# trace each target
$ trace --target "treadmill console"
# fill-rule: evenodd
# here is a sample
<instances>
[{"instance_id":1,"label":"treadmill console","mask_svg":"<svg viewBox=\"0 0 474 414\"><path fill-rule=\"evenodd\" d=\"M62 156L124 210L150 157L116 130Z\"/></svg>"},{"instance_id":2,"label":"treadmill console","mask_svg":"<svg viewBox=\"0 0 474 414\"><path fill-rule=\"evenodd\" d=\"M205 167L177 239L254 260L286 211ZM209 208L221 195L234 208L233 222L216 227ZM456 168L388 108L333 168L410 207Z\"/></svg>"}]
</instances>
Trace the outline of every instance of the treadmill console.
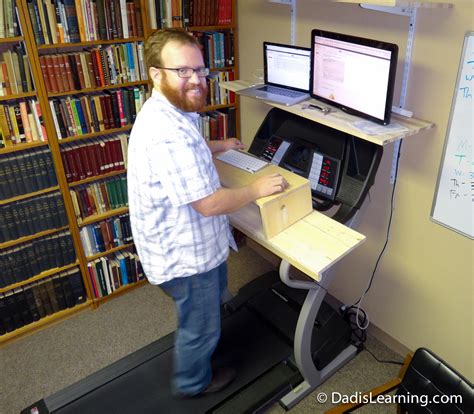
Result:
<instances>
[{"instance_id":1,"label":"treadmill console","mask_svg":"<svg viewBox=\"0 0 474 414\"><path fill-rule=\"evenodd\" d=\"M258 130L249 148L249 152L256 156L309 179L311 187L314 208L320 211L326 211L337 205L337 210L333 210L331 217L342 223L346 223L361 206L370 188L374 181L383 151L381 146L288 112L273 107L268 113Z\"/></svg>"},{"instance_id":2,"label":"treadmill console","mask_svg":"<svg viewBox=\"0 0 474 414\"><path fill-rule=\"evenodd\" d=\"M261 158L304 177L309 179L313 195L325 198L334 201L340 169L340 160L322 153L303 143L304 144L293 142L273 134L262 151Z\"/></svg>"}]
</instances>

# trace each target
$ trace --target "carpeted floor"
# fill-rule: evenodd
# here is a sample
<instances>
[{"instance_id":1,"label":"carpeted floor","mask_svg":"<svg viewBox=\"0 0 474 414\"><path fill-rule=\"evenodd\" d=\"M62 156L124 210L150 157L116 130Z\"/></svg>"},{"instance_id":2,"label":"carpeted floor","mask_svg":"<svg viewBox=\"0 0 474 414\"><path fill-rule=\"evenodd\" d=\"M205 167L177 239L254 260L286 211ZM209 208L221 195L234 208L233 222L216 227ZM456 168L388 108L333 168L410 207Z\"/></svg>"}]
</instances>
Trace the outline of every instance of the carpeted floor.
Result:
<instances>
[{"instance_id":1,"label":"carpeted floor","mask_svg":"<svg viewBox=\"0 0 474 414\"><path fill-rule=\"evenodd\" d=\"M173 331L176 323L173 305L170 299L157 287L147 284L126 294L104 303L95 311L87 310L41 331L3 346L0 350L0 414L17 413L30 404L71 384ZM390 380L398 371L400 366L377 362L368 352L363 351L293 409L291 413L320 413L331 407L331 395L350 394L364 391ZM232 253L229 262L229 289L234 294L248 281L265 272L274 269L273 265L264 260L249 247L243 246L238 254ZM381 359L401 361L400 357L376 340L369 337L365 346ZM385 413L390 408L385 405L373 405L358 411L364 413ZM285 412L277 403L269 407L269 413L276 414ZM322 391L329 396L328 402L321 404L316 397Z\"/></svg>"}]
</instances>

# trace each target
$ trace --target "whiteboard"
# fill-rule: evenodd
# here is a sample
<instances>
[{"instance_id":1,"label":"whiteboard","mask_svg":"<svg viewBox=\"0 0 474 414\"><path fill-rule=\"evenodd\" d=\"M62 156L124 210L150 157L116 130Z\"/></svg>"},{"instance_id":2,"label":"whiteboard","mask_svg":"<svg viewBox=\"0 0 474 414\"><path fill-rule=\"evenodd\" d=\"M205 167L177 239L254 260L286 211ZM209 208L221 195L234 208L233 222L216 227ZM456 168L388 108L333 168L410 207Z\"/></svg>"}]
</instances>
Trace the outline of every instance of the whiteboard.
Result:
<instances>
[{"instance_id":1,"label":"whiteboard","mask_svg":"<svg viewBox=\"0 0 474 414\"><path fill-rule=\"evenodd\" d=\"M473 103L474 85L474 32L467 32L464 39L462 56L460 61L458 75L454 92L449 122L446 135L443 155L439 171L438 180L432 208L431 216L434 221L471 238L474 238L473 211L474 192L473 143L473 127L474 107Z\"/></svg>"}]
</instances>

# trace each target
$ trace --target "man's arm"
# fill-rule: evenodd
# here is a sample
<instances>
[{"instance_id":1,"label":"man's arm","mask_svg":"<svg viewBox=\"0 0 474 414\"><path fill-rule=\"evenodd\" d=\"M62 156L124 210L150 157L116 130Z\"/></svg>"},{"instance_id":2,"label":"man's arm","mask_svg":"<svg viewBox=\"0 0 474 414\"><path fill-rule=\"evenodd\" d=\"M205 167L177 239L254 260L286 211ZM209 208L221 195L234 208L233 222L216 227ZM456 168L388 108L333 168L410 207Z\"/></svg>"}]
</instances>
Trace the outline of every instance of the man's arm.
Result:
<instances>
[{"instance_id":1,"label":"man's arm","mask_svg":"<svg viewBox=\"0 0 474 414\"><path fill-rule=\"evenodd\" d=\"M258 198L274 194L282 191L288 187L287 181L279 174L273 174L261 177L249 185L244 187L231 189L227 188L221 188L212 194L200 200L193 202L192 206L196 211L205 216L211 216L231 213L239 209Z\"/></svg>"}]
</instances>

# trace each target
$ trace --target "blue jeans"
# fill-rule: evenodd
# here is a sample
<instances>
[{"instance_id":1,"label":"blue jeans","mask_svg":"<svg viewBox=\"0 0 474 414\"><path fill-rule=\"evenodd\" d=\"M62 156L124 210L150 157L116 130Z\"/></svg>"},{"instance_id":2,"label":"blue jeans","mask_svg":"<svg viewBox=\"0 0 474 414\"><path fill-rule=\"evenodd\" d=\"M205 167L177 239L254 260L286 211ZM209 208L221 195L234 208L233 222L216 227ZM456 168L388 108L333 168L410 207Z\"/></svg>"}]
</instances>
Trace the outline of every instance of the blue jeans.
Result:
<instances>
[{"instance_id":1,"label":"blue jeans","mask_svg":"<svg viewBox=\"0 0 474 414\"><path fill-rule=\"evenodd\" d=\"M211 358L220 337L221 327L220 308L222 292L227 291L227 265L225 261L221 265L207 272L187 277L173 279L160 285L166 293L174 299L178 318L178 326L175 336L174 359L174 376L172 382L173 392L178 394L193 395L200 393L208 386L212 377Z\"/></svg>"}]
</instances>

